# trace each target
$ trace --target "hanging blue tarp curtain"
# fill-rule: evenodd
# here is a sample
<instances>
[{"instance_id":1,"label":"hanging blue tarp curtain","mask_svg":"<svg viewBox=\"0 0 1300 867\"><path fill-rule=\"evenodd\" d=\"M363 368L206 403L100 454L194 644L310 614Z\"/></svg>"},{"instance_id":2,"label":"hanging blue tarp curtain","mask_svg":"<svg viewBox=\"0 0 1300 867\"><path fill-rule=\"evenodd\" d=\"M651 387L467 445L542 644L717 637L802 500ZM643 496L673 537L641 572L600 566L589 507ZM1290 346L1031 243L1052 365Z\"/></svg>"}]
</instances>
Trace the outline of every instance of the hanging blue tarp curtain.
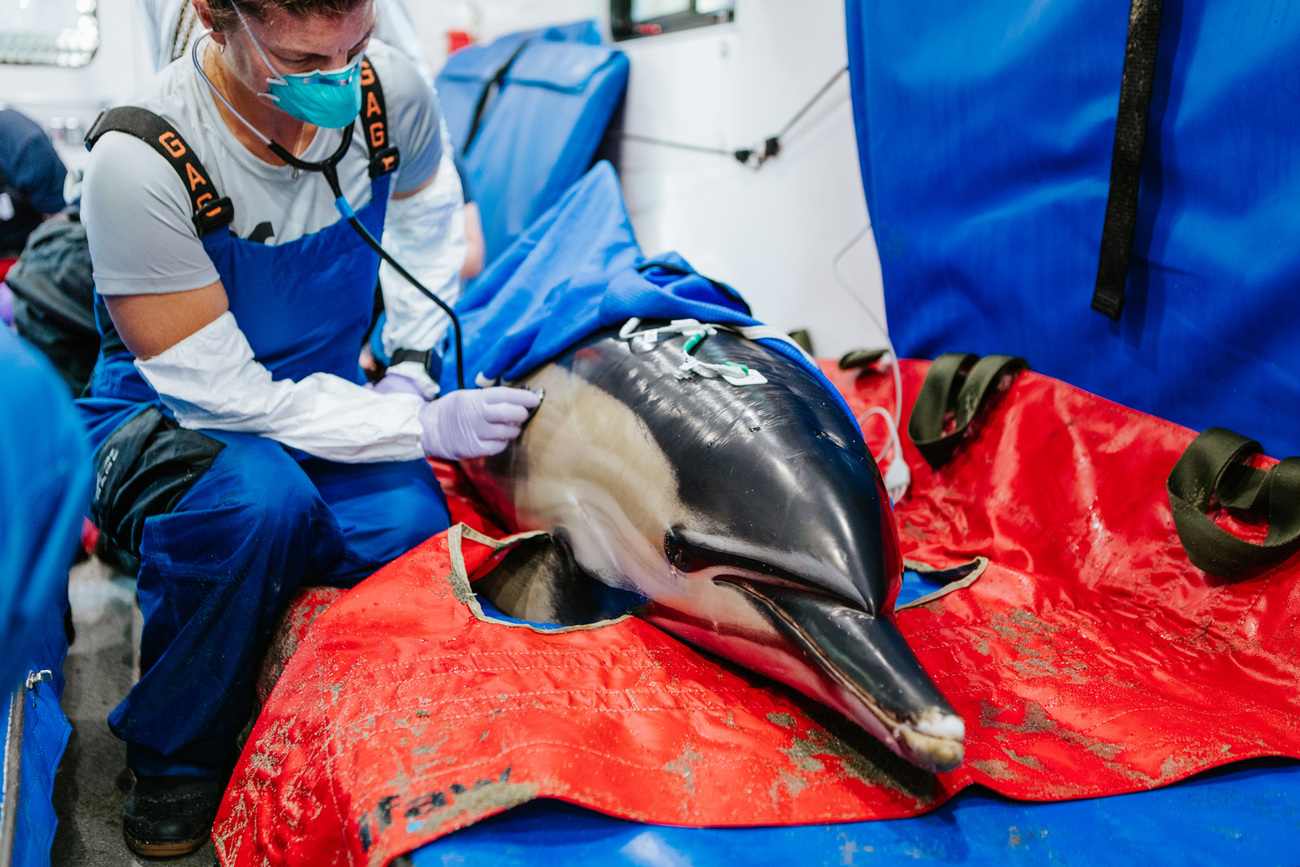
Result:
<instances>
[{"instance_id":1,"label":"hanging blue tarp curtain","mask_svg":"<svg viewBox=\"0 0 1300 867\"><path fill-rule=\"evenodd\" d=\"M1106 207L1130 4L1004 0L988 3L885 4L846 0L853 101L865 193L880 256L891 336L901 354L929 358L948 350L1021 355L1036 369L1120 402L1199 430L1220 424L1259 440L1274 456L1300 454L1300 139L1296 132L1296 96L1300 91L1300 10L1283 4L1164 3L1126 304L1118 324L1090 309Z\"/></svg>"}]
</instances>

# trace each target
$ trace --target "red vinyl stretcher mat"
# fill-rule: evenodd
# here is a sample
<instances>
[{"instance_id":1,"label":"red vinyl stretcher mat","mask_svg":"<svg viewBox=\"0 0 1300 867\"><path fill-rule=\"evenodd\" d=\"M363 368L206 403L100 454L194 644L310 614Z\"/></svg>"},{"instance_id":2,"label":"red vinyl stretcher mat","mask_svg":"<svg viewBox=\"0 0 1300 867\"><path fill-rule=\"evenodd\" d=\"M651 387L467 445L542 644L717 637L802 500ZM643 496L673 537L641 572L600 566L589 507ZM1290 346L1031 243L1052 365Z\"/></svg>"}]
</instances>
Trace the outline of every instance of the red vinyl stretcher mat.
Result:
<instances>
[{"instance_id":1,"label":"red vinyl stretcher mat","mask_svg":"<svg viewBox=\"0 0 1300 867\"><path fill-rule=\"evenodd\" d=\"M1212 766L1261 755L1300 756L1297 625L1300 615L1300 563L1295 559L1239 584L1210 577L1188 564L1170 517L1164 479L1194 434L1041 376L1023 372L949 464L935 472L904 442L914 486L896 510L903 552L911 565L945 570L978 561L978 567L945 594L897 612L897 622L927 669L967 723L966 761L955 772L935 776L916 770L811 701L699 653L635 618L587 630L547 633L480 619L464 579L493 551L469 530L442 534L375 574L320 614L286 667L251 735L218 817L214 836L223 864L378 865L460 827L533 798L549 796L638 821L694 826L800 824L908 816L935 807L972 782L1023 800L1054 800L1126 792L1168 784ZM890 377L844 373L827 367L855 411L893 402ZM457 481L443 470L456 517L491 531ZM904 362L905 419L927 364ZM885 433L867 422L867 437L879 452Z\"/></svg>"}]
</instances>

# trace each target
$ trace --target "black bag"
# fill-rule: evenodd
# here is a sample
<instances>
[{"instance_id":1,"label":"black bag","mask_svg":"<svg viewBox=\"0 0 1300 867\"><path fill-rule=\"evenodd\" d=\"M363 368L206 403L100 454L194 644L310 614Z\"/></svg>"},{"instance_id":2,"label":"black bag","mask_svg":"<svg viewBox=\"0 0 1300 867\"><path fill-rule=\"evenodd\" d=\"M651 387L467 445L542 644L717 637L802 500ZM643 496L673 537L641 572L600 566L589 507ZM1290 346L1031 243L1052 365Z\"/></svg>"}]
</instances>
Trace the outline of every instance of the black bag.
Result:
<instances>
[{"instance_id":1,"label":"black bag","mask_svg":"<svg viewBox=\"0 0 1300 867\"><path fill-rule=\"evenodd\" d=\"M94 319L94 286L91 263L84 227L76 219L50 219L41 224L30 236L17 262L4 278L14 294L14 324L17 331L50 359L76 396L81 394L88 382L98 355L99 338Z\"/></svg>"}]
</instances>

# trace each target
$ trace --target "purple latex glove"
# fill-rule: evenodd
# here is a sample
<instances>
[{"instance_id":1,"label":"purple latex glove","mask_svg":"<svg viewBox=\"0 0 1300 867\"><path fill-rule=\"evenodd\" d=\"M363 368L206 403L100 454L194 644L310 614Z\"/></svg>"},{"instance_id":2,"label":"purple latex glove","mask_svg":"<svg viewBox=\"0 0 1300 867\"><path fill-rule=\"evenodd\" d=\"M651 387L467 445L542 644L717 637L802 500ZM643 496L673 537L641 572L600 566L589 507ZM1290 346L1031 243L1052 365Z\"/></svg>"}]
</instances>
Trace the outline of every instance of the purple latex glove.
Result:
<instances>
[{"instance_id":1,"label":"purple latex glove","mask_svg":"<svg viewBox=\"0 0 1300 867\"><path fill-rule=\"evenodd\" d=\"M424 393L416 382L410 378L400 374L388 373L370 387L376 392L383 394L413 394L424 398Z\"/></svg>"},{"instance_id":2,"label":"purple latex glove","mask_svg":"<svg viewBox=\"0 0 1300 867\"><path fill-rule=\"evenodd\" d=\"M420 416L423 427L423 448L427 456L455 460L498 454L519 435L533 408L539 405L541 398L529 390L506 387L453 391L425 405Z\"/></svg>"},{"instance_id":3,"label":"purple latex glove","mask_svg":"<svg viewBox=\"0 0 1300 867\"><path fill-rule=\"evenodd\" d=\"M13 293L7 285L8 284L0 281L0 324L7 326L12 326L14 321L13 302Z\"/></svg>"}]
</instances>

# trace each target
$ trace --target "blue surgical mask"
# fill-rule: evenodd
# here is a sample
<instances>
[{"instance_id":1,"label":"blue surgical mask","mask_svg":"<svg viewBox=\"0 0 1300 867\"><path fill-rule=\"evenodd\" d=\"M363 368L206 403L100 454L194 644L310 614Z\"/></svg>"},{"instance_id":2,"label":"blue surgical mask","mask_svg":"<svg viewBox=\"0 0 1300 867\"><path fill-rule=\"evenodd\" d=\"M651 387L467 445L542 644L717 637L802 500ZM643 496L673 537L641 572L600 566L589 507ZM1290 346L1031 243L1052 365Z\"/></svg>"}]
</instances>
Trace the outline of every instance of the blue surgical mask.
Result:
<instances>
[{"instance_id":1,"label":"blue surgical mask","mask_svg":"<svg viewBox=\"0 0 1300 867\"><path fill-rule=\"evenodd\" d=\"M238 7L233 6L261 59L279 77L267 79L269 93L259 95L274 102L279 109L300 120L323 128L342 129L354 121L359 115L362 103L360 54L348 65L336 70L319 70L309 73L281 74L271 63L254 37Z\"/></svg>"}]
</instances>

